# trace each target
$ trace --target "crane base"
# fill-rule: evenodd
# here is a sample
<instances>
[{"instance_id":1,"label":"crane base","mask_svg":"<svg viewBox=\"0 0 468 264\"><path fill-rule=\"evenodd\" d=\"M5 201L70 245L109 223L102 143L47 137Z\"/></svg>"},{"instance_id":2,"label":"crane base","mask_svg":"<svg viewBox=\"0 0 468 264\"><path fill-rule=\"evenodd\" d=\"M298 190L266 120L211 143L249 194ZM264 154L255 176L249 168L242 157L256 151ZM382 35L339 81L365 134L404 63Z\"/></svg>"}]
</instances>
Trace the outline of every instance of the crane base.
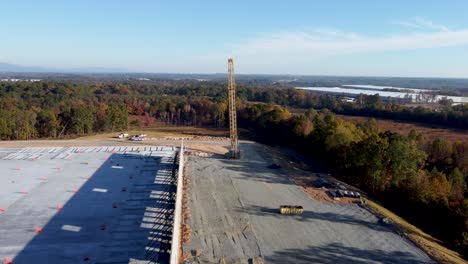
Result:
<instances>
[{"instance_id":1,"label":"crane base","mask_svg":"<svg viewBox=\"0 0 468 264\"><path fill-rule=\"evenodd\" d=\"M226 154L227 158L232 159L240 159L240 152L238 149L237 151L229 150L228 154L227 152Z\"/></svg>"}]
</instances>

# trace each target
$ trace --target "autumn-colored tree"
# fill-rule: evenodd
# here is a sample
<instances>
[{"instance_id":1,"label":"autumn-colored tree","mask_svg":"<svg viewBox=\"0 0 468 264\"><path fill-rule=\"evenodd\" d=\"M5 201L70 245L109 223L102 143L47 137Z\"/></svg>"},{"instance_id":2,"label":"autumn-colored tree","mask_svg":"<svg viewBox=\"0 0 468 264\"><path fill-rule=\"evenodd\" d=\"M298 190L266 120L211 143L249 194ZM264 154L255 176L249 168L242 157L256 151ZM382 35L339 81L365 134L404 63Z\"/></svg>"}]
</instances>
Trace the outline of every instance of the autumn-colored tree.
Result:
<instances>
[{"instance_id":1,"label":"autumn-colored tree","mask_svg":"<svg viewBox=\"0 0 468 264\"><path fill-rule=\"evenodd\" d=\"M312 132L313 128L313 124L312 122L307 116L303 115L298 115L290 118L289 122L292 130L293 135L297 136L298 137L306 137Z\"/></svg>"}]
</instances>

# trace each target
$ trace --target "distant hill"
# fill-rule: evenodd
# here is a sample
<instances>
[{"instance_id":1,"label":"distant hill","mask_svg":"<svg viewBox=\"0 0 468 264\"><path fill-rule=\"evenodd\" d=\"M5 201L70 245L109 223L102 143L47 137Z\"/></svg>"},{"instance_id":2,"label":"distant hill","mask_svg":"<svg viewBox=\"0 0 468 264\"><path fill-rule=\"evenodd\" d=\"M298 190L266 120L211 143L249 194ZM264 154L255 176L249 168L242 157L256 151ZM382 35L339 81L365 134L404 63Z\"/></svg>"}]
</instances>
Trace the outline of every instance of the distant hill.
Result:
<instances>
[{"instance_id":1,"label":"distant hill","mask_svg":"<svg viewBox=\"0 0 468 264\"><path fill-rule=\"evenodd\" d=\"M41 67L33 66L22 66L13 64L5 63L0 62L0 72L47 72L47 69Z\"/></svg>"},{"instance_id":2,"label":"distant hill","mask_svg":"<svg viewBox=\"0 0 468 264\"><path fill-rule=\"evenodd\" d=\"M73 68L64 69L56 68L49 68L37 66L25 66L13 64L8 63L0 62L0 72L7 73L124 73L129 71L123 68L115 68L95 67Z\"/></svg>"},{"instance_id":3,"label":"distant hill","mask_svg":"<svg viewBox=\"0 0 468 264\"><path fill-rule=\"evenodd\" d=\"M347 76L296 75L260 74L236 74L236 80L239 84L257 86L310 87L338 87L342 85L368 85L387 86L422 89L442 90L444 95L463 96L468 96L468 78L431 78L409 77L389 77ZM228 79L226 73L201 74L199 73L165 73L133 72L123 68L88 67L76 68L49 68L38 66L24 66L13 64L0 62L0 78L34 78L46 80L85 81L85 82L98 81L137 81L156 82L159 80L181 80L225 82Z\"/></svg>"}]
</instances>

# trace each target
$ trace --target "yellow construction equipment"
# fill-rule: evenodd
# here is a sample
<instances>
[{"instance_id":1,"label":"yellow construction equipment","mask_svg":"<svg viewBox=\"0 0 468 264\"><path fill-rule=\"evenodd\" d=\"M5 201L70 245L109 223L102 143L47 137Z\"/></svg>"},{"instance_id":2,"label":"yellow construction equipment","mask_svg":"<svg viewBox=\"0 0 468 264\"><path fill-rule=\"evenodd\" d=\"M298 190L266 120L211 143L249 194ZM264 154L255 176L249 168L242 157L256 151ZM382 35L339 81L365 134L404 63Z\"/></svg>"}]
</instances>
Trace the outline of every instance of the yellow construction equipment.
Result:
<instances>
[{"instance_id":1,"label":"yellow construction equipment","mask_svg":"<svg viewBox=\"0 0 468 264\"><path fill-rule=\"evenodd\" d=\"M288 214L286 215L294 214L299 215L303 213L304 211L304 210L302 206L292 205L281 205L280 208L280 213L283 214Z\"/></svg>"},{"instance_id":2,"label":"yellow construction equipment","mask_svg":"<svg viewBox=\"0 0 468 264\"><path fill-rule=\"evenodd\" d=\"M240 158L240 152L238 148L238 137L237 126L236 103L236 86L234 74L234 63L233 59L228 59L228 101L229 123L230 132L231 148L228 154L229 158L233 158L236 159Z\"/></svg>"}]
</instances>

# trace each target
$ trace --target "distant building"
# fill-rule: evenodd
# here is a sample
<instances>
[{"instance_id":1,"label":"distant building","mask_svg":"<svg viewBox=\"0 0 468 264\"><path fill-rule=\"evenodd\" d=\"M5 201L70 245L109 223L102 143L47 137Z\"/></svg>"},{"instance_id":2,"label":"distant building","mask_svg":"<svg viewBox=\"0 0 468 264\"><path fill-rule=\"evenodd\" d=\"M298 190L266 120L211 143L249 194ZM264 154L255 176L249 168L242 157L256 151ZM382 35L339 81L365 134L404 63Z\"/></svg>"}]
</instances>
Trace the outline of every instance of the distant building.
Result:
<instances>
[{"instance_id":1,"label":"distant building","mask_svg":"<svg viewBox=\"0 0 468 264\"><path fill-rule=\"evenodd\" d=\"M356 102L356 98L350 97L345 97L340 100L343 102L354 103Z\"/></svg>"},{"instance_id":2,"label":"distant building","mask_svg":"<svg viewBox=\"0 0 468 264\"><path fill-rule=\"evenodd\" d=\"M7 78L5 79L0 79L1 82L19 82L23 81L28 82L39 82L42 80L40 79L19 79L11 78Z\"/></svg>"}]
</instances>

